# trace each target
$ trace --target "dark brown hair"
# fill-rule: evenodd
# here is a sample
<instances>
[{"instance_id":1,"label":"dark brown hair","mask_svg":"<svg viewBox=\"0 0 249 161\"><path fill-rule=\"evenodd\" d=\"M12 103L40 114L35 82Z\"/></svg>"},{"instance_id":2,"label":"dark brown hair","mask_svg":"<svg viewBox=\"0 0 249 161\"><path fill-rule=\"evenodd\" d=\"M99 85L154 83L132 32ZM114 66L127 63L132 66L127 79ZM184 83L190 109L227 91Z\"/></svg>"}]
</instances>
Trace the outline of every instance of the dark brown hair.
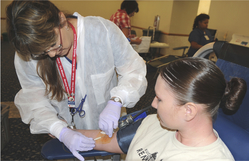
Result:
<instances>
[{"instance_id":1,"label":"dark brown hair","mask_svg":"<svg viewBox=\"0 0 249 161\"><path fill-rule=\"evenodd\" d=\"M245 95L247 89L246 87L246 83L243 79L239 78L233 78L227 83L221 70L212 62L204 58L192 57L185 58L179 59L170 63L166 66L161 69L160 74L176 95L176 98L180 106L188 102L192 102L198 104L206 104L206 111L210 114L211 118L215 116L220 105L225 111L229 110L230 114L235 113L238 109Z\"/></svg>"},{"instance_id":2,"label":"dark brown hair","mask_svg":"<svg viewBox=\"0 0 249 161\"><path fill-rule=\"evenodd\" d=\"M210 19L209 15L205 14L201 13L203 14L199 14L198 17L197 15L194 21L193 28L192 27L193 30L198 27L199 23L200 22L207 19Z\"/></svg>"},{"instance_id":3,"label":"dark brown hair","mask_svg":"<svg viewBox=\"0 0 249 161\"><path fill-rule=\"evenodd\" d=\"M56 42L57 36L54 29L60 27L60 19L59 14L60 10L52 3L46 0L41 1L35 0L24 1L20 0L15 0L8 6L6 11L7 19L7 27L9 38L15 49L20 56L23 60L28 61L32 58L31 55L34 54L40 54L50 47ZM47 55L44 59L38 60L37 67L37 72L40 78L42 79L46 86L46 94L51 92L51 96L59 101L63 100L64 94L64 90L60 76L57 69L56 62L55 58L51 58Z\"/></svg>"},{"instance_id":4,"label":"dark brown hair","mask_svg":"<svg viewBox=\"0 0 249 161\"><path fill-rule=\"evenodd\" d=\"M125 0L121 3L121 7L120 7L122 10L125 9L128 15L132 13L132 12L136 12L137 13L139 11L138 4L136 1L137 0Z\"/></svg>"}]
</instances>

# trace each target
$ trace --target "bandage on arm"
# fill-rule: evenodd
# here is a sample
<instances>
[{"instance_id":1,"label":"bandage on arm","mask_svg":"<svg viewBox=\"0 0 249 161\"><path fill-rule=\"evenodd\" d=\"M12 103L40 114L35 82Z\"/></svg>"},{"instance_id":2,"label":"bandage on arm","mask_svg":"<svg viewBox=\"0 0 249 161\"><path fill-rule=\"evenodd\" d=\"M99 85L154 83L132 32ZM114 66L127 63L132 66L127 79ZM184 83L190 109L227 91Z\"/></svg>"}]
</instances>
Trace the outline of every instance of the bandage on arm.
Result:
<instances>
[{"instance_id":1,"label":"bandage on arm","mask_svg":"<svg viewBox=\"0 0 249 161\"><path fill-rule=\"evenodd\" d=\"M117 132L114 132L113 136L111 138L100 130L79 130L79 129L76 131L80 132L87 137L90 137L94 139L95 141L95 145L94 149L97 150L105 151L113 153L118 153L122 154L123 153L119 146L118 141L117 143L117 138L116 136Z\"/></svg>"}]
</instances>

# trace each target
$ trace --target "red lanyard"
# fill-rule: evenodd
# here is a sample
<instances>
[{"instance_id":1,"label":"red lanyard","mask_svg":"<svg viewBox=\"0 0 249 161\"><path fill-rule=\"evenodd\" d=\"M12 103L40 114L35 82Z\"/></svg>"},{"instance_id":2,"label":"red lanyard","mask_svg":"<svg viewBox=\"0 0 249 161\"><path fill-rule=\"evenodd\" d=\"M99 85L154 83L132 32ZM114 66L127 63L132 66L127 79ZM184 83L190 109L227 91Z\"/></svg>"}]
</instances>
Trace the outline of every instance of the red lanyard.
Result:
<instances>
[{"instance_id":1,"label":"red lanyard","mask_svg":"<svg viewBox=\"0 0 249 161\"><path fill-rule=\"evenodd\" d=\"M77 40L77 35L74 26L70 23L68 22L72 29L73 29L74 37L73 51L72 62L72 66L71 83L71 90L69 87L65 73L64 69L61 62L60 58L58 57L56 60L62 79L65 89L67 93L68 99L68 106L71 108L75 108L75 86L76 68L76 60L77 54L76 56Z\"/></svg>"}]
</instances>

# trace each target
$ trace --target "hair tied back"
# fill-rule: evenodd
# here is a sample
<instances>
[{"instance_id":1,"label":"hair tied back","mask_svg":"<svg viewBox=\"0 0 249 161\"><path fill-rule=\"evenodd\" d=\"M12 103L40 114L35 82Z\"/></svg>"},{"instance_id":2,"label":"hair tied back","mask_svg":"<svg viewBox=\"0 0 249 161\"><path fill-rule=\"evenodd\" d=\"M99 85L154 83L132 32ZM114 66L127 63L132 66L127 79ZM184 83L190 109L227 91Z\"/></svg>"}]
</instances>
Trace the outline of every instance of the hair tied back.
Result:
<instances>
[{"instance_id":1,"label":"hair tied back","mask_svg":"<svg viewBox=\"0 0 249 161\"><path fill-rule=\"evenodd\" d=\"M247 85L244 79L235 77L231 79L231 80L226 83L226 86L223 97L221 101L220 106L225 114L230 115L232 115L236 113L242 103L242 102L247 90Z\"/></svg>"}]
</instances>

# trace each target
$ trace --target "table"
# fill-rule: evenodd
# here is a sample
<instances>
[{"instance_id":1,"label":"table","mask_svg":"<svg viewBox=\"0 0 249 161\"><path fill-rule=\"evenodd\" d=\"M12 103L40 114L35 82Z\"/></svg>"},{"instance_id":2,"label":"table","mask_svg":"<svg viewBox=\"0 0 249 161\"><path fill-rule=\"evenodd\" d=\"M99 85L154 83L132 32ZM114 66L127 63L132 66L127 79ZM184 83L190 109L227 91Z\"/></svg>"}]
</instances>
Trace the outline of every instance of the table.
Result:
<instances>
[{"instance_id":1,"label":"table","mask_svg":"<svg viewBox=\"0 0 249 161\"><path fill-rule=\"evenodd\" d=\"M169 46L170 45L162 42L152 42L150 45L150 54L153 60L154 57L155 59L156 54L159 53L160 53L160 49L163 48L168 48Z\"/></svg>"}]
</instances>

